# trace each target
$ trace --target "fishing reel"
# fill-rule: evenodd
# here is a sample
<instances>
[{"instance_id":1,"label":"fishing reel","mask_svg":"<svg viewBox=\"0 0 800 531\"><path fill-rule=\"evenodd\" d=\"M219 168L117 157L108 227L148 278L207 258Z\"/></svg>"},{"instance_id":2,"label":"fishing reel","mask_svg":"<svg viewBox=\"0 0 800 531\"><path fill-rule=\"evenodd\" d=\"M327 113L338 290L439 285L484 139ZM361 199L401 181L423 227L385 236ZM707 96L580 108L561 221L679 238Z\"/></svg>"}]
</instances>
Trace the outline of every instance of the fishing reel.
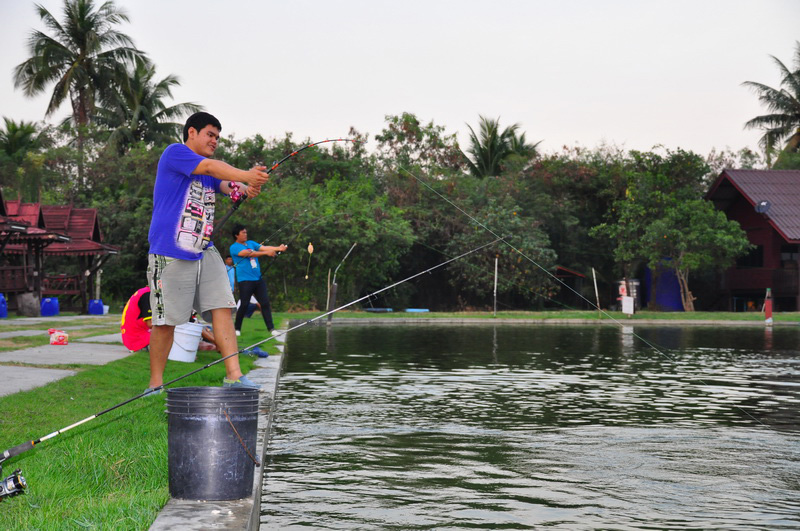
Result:
<instances>
[{"instance_id":1,"label":"fishing reel","mask_svg":"<svg viewBox=\"0 0 800 531\"><path fill-rule=\"evenodd\" d=\"M20 494L24 493L24 489L27 487L27 483L25 479L21 474L21 469L16 469L12 474L4 479L0 483L0 501L7 497L11 497ZM2 477L2 465L0 465L0 477Z\"/></svg>"}]
</instances>

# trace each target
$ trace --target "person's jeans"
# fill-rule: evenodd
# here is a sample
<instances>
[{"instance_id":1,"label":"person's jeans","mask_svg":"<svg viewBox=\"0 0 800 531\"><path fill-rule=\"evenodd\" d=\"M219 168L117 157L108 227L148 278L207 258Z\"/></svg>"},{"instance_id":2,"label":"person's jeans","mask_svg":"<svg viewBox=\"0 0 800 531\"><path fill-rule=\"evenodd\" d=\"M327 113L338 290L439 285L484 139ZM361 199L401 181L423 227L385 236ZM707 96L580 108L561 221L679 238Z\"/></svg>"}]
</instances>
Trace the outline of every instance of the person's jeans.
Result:
<instances>
[{"instance_id":1,"label":"person's jeans","mask_svg":"<svg viewBox=\"0 0 800 531\"><path fill-rule=\"evenodd\" d=\"M269 332L274 329L268 293L266 283L263 278L257 281L239 281L240 304L236 314L235 325L235 330L241 330L241 326L248 309L251 296L254 296L260 305L263 318Z\"/></svg>"}]
</instances>

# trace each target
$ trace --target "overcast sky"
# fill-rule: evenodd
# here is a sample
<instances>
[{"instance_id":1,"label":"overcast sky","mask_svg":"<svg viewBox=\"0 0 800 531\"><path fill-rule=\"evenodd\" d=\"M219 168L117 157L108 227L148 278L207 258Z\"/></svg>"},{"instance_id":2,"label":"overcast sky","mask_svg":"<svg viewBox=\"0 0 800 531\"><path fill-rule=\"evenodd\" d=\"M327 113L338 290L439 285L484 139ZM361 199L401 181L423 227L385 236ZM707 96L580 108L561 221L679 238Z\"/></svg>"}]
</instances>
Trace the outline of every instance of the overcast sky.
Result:
<instances>
[{"instance_id":1,"label":"overcast sky","mask_svg":"<svg viewBox=\"0 0 800 531\"><path fill-rule=\"evenodd\" d=\"M174 102L198 102L222 121L224 134L241 138L259 133L270 139L292 131L297 139L318 140L346 135L351 126L373 138L384 127L384 115L413 112L424 122L432 121L465 142L468 124L476 126L479 115L500 119L503 126L518 122L530 141L541 140L544 151L559 150L563 145L593 147L605 142L631 149L647 150L658 144L707 154L712 148L756 148L760 133L742 129L748 119L767 112L741 83L751 79L777 88L781 81L770 54L792 67L795 42L800 39L800 0L468 0L336 1L214 0L118 0L131 19L120 27L155 62L159 79L171 73L181 78ZM29 121L43 120L48 96L29 100L13 87L12 69L27 58L26 40L32 28L45 29L29 0L0 0L0 116ZM61 20L62 0L38 1ZM51 121L58 121L70 112L66 104Z\"/></svg>"}]
</instances>

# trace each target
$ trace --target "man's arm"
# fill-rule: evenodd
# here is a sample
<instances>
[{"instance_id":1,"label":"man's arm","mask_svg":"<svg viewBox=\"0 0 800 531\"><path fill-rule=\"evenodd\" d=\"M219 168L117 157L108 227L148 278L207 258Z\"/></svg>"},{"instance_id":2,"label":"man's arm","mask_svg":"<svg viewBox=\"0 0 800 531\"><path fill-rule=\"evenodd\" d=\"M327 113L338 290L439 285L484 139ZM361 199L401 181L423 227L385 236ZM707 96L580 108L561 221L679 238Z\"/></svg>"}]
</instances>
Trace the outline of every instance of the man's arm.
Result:
<instances>
[{"instance_id":1,"label":"man's arm","mask_svg":"<svg viewBox=\"0 0 800 531\"><path fill-rule=\"evenodd\" d=\"M269 246L261 245L259 250L266 256L274 256L278 253L284 252L288 247L284 243L279 246Z\"/></svg>"},{"instance_id":2,"label":"man's arm","mask_svg":"<svg viewBox=\"0 0 800 531\"><path fill-rule=\"evenodd\" d=\"M274 256L274 251L268 251L270 252L264 251L258 250L258 251L251 249L247 248L239 252L238 256L246 258L254 257L269 256Z\"/></svg>"},{"instance_id":3,"label":"man's arm","mask_svg":"<svg viewBox=\"0 0 800 531\"><path fill-rule=\"evenodd\" d=\"M204 158L198 165L191 174L198 175L209 175L224 181L234 181L241 182L259 187L268 181L270 175L265 172L266 166L257 166L248 170L241 170L219 160Z\"/></svg>"}]
</instances>

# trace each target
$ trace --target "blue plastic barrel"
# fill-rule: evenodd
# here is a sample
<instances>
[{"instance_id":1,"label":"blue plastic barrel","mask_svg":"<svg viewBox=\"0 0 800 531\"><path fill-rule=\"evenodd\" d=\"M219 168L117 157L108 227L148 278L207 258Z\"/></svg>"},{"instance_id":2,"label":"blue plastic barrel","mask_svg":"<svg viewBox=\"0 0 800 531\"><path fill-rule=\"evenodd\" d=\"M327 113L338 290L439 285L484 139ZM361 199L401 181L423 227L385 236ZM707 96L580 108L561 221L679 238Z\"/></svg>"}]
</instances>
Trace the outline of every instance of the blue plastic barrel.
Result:
<instances>
[{"instance_id":1,"label":"blue plastic barrel","mask_svg":"<svg viewBox=\"0 0 800 531\"><path fill-rule=\"evenodd\" d=\"M41 309L40 313L42 317L55 316L59 314L59 307L58 298L54 297L50 298L44 298L41 303Z\"/></svg>"},{"instance_id":2,"label":"blue plastic barrel","mask_svg":"<svg viewBox=\"0 0 800 531\"><path fill-rule=\"evenodd\" d=\"M104 310L103 303L102 299L93 299L89 301L88 309L88 313L92 315L104 315Z\"/></svg>"},{"instance_id":3,"label":"blue plastic barrel","mask_svg":"<svg viewBox=\"0 0 800 531\"><path fill-rule=\"evenodd\" d=\"M1 292L0 295L0 318L8 318L7 302L3 294Z\"/></svg>"}]
</instances>

